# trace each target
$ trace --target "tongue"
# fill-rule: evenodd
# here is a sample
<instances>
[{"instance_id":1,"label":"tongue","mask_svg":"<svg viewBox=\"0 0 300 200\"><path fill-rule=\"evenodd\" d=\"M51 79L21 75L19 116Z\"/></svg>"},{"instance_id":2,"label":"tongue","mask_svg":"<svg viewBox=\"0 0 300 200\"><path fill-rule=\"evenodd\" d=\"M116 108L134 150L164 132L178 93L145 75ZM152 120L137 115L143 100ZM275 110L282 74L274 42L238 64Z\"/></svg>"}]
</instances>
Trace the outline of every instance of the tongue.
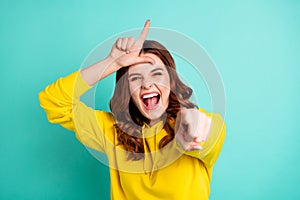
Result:
<instances>
[{"instance_id":1,"label":"tongue","mask_svg":"<svg viewBox=\"0 0 300 200\"><path fill-rule=\"evenodd\" d=\"M147 108L151 109L152 108L158 103L158 97L150 97L152 98L148 98L144 100L144 102Z\"/></svg>"}]
</instances>

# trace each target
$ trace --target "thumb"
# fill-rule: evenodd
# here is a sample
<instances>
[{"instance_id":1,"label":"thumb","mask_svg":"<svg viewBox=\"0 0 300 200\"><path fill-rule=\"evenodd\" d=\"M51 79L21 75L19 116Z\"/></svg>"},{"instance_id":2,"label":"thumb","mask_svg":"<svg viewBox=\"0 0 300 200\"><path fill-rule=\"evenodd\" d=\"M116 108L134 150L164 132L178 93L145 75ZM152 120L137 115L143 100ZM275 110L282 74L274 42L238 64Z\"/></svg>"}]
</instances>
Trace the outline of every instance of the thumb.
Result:
<instances>
[{"instance_id":1,"label":"thumb","mask_svg":"<svg viewBox=\"0 0 300 200\"><path fill-rule=\"evenodd\" d=\"M195 145L193 146L192 146L191 150L202 150L203 148L203 147L199 145Z\"/></svg>"}]
</instances>

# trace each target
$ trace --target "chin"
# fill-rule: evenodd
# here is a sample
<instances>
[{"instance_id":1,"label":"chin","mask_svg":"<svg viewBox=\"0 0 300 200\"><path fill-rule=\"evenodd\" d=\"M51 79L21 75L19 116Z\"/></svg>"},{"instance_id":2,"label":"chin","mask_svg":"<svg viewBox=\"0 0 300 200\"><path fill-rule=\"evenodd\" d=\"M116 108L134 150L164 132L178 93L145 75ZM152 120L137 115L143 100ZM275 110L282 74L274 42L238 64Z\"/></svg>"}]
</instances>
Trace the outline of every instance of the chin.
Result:
<instances>
[{"instance_id":1,"label":"chin","mask_svg":"<svg viewBox=\"0 0 300 200\"><path fill-rule=\"evenodd\" d=\"M158 106L156 109L148 110L143 107L141 109L141 107L139 108L140 112L144 115L143 116L152 121L157 121L162 120L163 117L166 111L166 108L161 107L163 106Z\"/></svg>"}]
</instances>

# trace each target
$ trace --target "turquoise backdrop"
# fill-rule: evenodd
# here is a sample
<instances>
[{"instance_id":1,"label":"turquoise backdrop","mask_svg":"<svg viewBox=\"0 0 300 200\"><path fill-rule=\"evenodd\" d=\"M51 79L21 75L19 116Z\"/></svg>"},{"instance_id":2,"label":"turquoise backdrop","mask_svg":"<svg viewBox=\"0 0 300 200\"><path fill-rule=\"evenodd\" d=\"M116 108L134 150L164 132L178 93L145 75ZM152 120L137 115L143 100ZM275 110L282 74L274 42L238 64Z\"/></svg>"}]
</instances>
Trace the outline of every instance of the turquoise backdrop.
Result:
<instances>
[{"instance_id":1,"label":"turquoise backdrop","mask_svg":"<svg viewBox=\"0 0 300 200\"><path fill-rule=\"evenodd\" d=\"M0 85L1 89L0 164L0 199L29 200L52 199L89 199L109 199L109 177L108 168L93 157L76 139L73 133L62 128L58 125L52 125L47 122L45 114L39 106L37 94L49 83L78 69L91 50L99 44L116 33L142 27L146 19L151 19L152 26L174 30L186 35L194 40L205 49L216 65L223 79L226 95L226 110L227 136L222 152L215 166L211 186L211 200L231 200L300 199L299 185L300 175L300 130L299 126L300 98L300 54L300 2L295 0L277 1L180 1L121 1L79 0L52 1L30 0L1 0L0 5ZM112 91L107 90L105 98L97 100L97 106L107 109L107 103ZM102 86L112 88L113 77L106 79ZM209 101L204 102L206 108Z\"/></svg>"}]
</instances>

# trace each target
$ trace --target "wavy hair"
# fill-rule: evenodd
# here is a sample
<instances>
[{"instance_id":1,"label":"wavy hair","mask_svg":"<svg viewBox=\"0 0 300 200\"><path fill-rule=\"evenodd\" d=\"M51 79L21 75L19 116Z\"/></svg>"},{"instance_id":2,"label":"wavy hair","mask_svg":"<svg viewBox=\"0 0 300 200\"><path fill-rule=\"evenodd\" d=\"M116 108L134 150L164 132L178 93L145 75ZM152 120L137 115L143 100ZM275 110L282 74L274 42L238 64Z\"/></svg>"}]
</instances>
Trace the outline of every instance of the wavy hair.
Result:
<instances>
[{"instance_id":1,"label":"wavy hair","mask_svg":"<svg viewBox=\"0 0 300 200\"><path fill-rule=\"evenodd\" d=\"M149 125L150 120L143 116L133 102L129 89L128 74L128 67L123 67L117 71L116 78L116 84L113 96L110 101L110 108L116 120L115 126L118 140L118 145L123 145L124 149L130 153L128 159L131 160L138 160L143 158L145 150L144 149L144 142L142 136L142 127L145 123ZM139 54L151 53L159 57L166 67L170 78L170 87L169 104L163 117L165 118L164 128L168 134L159 141L159 148L162 148L174 139L175 134L174 131L174 124L179 110L180 112L180 107L192 108L197 107L188 100L192 94L192 89L186 85L180 80L176 70L175 62L168 50L163 45L158 42L150 40L146 40Z\"/></svg>"}]
</instances>

